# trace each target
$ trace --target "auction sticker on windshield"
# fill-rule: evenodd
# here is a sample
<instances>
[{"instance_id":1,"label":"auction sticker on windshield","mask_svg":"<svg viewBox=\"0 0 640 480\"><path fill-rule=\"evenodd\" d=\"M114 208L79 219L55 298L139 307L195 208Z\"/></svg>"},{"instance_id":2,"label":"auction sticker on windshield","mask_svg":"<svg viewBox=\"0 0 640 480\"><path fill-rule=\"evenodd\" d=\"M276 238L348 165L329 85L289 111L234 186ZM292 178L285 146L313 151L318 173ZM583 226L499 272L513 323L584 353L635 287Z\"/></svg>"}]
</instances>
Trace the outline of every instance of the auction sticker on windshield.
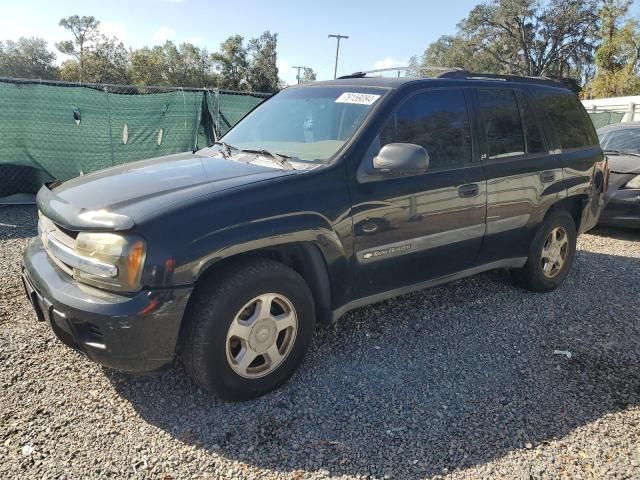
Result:
<instances>
[{"instance_id":1,"label":"auction sticker on windshield","mask_svg":"<svg viewBox=\"0 0 640 480\"><path fill-rule=\"evenodd\" d=\"M335 101L335 103L345 103L367 105L371 105L382 95L360 93L346 92L340 95Z\"/></svg>"}]
</instances>

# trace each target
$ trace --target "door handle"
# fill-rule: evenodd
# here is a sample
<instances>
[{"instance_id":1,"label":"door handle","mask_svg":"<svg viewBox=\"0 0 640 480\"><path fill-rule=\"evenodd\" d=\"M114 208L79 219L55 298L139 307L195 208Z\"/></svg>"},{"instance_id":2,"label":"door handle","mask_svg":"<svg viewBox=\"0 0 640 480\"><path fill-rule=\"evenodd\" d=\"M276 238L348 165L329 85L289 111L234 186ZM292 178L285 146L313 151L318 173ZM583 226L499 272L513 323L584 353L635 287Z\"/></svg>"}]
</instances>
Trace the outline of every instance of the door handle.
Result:
<instances>
[{"instance_id":1,"label":"door handle","mask_svg":"<svg viewBox=\"0 0 640 480\"><path fill-rule=\"evenodd\" d=\"M545 171L540 173L540 180L544 183L550 183L554 181L555 181L555 173L552 171Z\"/></svg>"},{"instance_id":2,"label":"door handle","mask_svg":"<svg viewBox=\"0 0 640 480\"><path fill-rule=\"evenodd\" d=\"M479 193L479 188L478 184L469 184L459 187L458 192L459 196L463 198L469 198L477 196Z\"/></svg>"}]
</instances>

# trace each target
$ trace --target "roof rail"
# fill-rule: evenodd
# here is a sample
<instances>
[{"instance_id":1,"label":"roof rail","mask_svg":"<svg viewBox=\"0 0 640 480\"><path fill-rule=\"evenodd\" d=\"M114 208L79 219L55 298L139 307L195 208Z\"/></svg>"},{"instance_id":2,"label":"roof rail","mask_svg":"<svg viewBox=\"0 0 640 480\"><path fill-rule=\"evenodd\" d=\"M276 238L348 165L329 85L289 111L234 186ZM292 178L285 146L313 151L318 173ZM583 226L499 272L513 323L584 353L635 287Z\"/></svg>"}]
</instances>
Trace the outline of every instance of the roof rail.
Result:
<instances>
[{"instance_id":1,"label":"roof rail","mask_svg":"<svg viewBox=\"0 0 640 480\"><path fill-rule=\"evenodd\" d=\"M556 79L549 77L522 76L506 74L480 73L476 73L461 69L454 70L450 70L442 73L437 78L454 79L481 80L491 80L515 82L536 83L558 86L558 84L564 84L563 79Z\"/></svg>"},{"instance_id":2,"label":"roof rail","mask_svg":"<svg viewBox=\"0 0 640 480\"><path fill-rule=\"evenodd\" d=\"M400 71L410 70L415 67L407 66L401 67L394 67L355 72L351 74L339 77L339 79L358 78L363 78L370 74L380 73L392 71L397 71L399 75ZM417 68L420 72L429 70L444 73L452 71L460 71L461 69L447 67L427 66L421 66Z\"/></svg>"},{"instance_id":3,"label":"roof rail","mask_svg":"<svg viewBox=\"0 0 640 480\"><path fill-rule=\"evenodd\" d=\"M575 87L575 80L568 78L562 78L523 76L507 74L482 73L473 72L457 67L421 66L416 68L420 78L426 78L425 72L433 71L439 73L433 78L446 79L489 80L529 83L535 83L557 87L561 85L574 91ZM368 75L385 72L396 71L400 77L400 71L413 69L414 67L404 66L406 67L394 67L355 72L351 74L339 77L339 79L364 78Z\"/></svg>"},{"instance_id":4,"label":"roof rail","mask_svg":"<svg viewBox=\"0 0 640 480\"><path fill-rule=\"evenodd\" d=\"M364 78L369 74L376 73L380 73L390 71L398 71L399 75L399 71L407 70L411 67L406 66L404 67L400 67L386 68L355 72L350 74L338 77L338 79L360 78Z\"/></svg>"}]
</instances>

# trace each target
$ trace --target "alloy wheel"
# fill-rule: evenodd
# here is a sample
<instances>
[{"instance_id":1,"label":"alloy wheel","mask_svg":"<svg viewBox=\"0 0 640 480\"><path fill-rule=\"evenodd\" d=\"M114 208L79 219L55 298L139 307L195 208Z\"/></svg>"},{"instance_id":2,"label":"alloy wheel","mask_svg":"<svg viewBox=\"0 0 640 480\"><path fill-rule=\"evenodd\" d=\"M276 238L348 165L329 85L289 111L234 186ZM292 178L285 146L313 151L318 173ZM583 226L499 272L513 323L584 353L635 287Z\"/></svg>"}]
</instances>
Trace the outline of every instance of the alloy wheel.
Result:
<instances>
[{"instance_id":1,"label":"alloy wheel","mask_svg":"<svg viewBox=\"0 0 640 480\"><path fill-rule=\"evenodd\" d=\"M284 295L273 293L267 293L256 297L247 303L236 315L229 328L226 340L226 349L227 359L234 372L243 377L253 379L262 377L271 373L286 359L293 346L298 328L298 318L292 303Z\"/></svg>"},{"instance_id":2,"label":"alloy wheel","mask_svg":"<svg viewBox=\"0 0 640 480\"><path fill-rule=\"evenodd\" d=\"M546 239L542 249L541 261L542 271L545 277L550 278L556 277L562 270L567 260L569 249L568 235L564 227L559 226L552 229Z\"/></svg>"}]
</instances>

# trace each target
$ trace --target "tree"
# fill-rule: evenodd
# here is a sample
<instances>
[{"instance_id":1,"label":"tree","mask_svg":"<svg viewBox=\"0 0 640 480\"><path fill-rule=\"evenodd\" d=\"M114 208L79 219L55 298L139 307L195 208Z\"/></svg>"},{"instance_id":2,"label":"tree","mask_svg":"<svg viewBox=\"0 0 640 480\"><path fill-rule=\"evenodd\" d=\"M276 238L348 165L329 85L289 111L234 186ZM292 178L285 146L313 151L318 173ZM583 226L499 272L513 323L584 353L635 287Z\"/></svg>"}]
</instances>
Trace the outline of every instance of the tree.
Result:
<instances>
[{"instance_id":1,"label":"tree","mask_svg":"<svg viewBox=\"0 0 640 480\"><path fill-rule=\"evenodd\" d=\"M532 0L490 0L475 7L466 18L459 23L457 35L441 38L426 50L422 65L456 66L477 70L535 76L568 76L584 81L589 74L595 49L594 41L598 23L597 0L550 0L543 2ZM446 60L454 63L445 65Z\"/></svg>"},{"instance_id":2,"label":"tree","mask_svg":"<svg viewBox=\"0 0 640 480\"><path fill-rule=\"evenodd\" d=\"M168 85L166 74L166 67L162 46L154 46L153 48L145 47L132 51L130 55L130 63L131 67L130 76L134 84L143 86L162 85Z\"/></svg>"},{"instance_id":3,"label":"tree","mask_svg":"<svg viewBox=\"0 0 640 480\"><path fill-rule=\"evenodd\" d=\"M316 74L312 68L308 67L304 67L300 81L300 83L309 83L315 81L317 77Z\"/></svg>"},{"instance_id":4,"label":"tree","mask_svg":"<svg viewBox=\"0 0 640 480\"><path fill-rule=\"evenodd\" d=\"M604 4L600 13L601 19L601 26L598 34L601 43L595 55L596 74L584 93L586 97L591 98L633 95L640 93L640 78L638 74L640 47L640 29L637 21L628 17L631 0L604 0Z\"/></svg>"},{"instance_id":5,"label":"tree","mask_svg":"<svg viewBox=\"0 0 640 480\"><path fill-rule=\"evenodd\" d=\"M21 37L18 41L7 40L6 42L0 41L0 76L20 78L51 79L57 78L58 72L55 62L55 54L48 49L47 42L42 39L34 37L30 38Z\"/></svg>"},{"instance_id":6,"label":"tree","mask_svg":"<svg viewBox=\"0 0 640 480\"><path fill-rule=\"evenodd\" d=\"M239 90L246 90L248 86L246 80L247 71L249 66L247 56L248 56L243 37L239 35L235 35L230 37L221 44L220 52L213 54L213 60L216 64L220 72L220 79L219 84L220 88Z\"/></svg>"},{"instance_id":7,"label":"tree","mask_svg":"<svg viewBox=\"0 0 640 480\"><path fill-rule=\"evenodd\" d=\"M68 81L81 81L95 83L129 84L131 80L129 73L129 53L121 42L115 37L111 38L101 35L95 39L91 49L84 52L82 65L80 61L70 60L63 62L60 73L62 79Z\"/></svg>"},{"instance_id":8,"label":"tree","mask_svg":"<svg viewBox=\"0 0 640 480\"><path fill-rule=\"evenodd\" d=\"M279 77L277 63L277 34L273 34L266 30L260 37L251 39L248 44L247 51L249 58L249 67L247 73L247 82L250 90L254 91L271 93L278 90Z\"/></svg>"},{"instance_id":9,"label":"tree","mask_svg":"<svg viewBox=\"0 0 640 480\"><path fill-rule=\"evenodd\" d=\"M60 20L59 25L70 31L74 38L73 40L69 40L57 43L56 46L63 54L70 55L78 60L79 81L84 81L84 62L87 51L91 46L93 42L99 38L99 22L92 16L87 16L79 17L77 14Z\"/></svg>"},{"instance_id":10,"label":"tree","mask_svg":"<svg viewBox=\"0 0 640 480\"><path fill-rule=\"evenodd\" d=\"M218 76L215 70L215 63L212 55L205 49L201 49L190 43L183 43L177 46L172 41L166 41L164 45L151 48L145 47L132 51L130 55L130 75L133 82L138 85L160 85L204 88L218 85Z\"/></svg>"},{"instance_id":11,"label":"tree","mask_svg":"<svg viewBox=\"0 0 640 480\"><path fill-rule=\"evenodd\" d=\"M201 50L191 43L182 43L177 49L169 41L165 46L166 57L168 62L170 75L169 82L174 85L196 87L202 87L213 86L215 79L215 75L213 61L206 49Z\"/></svg>"},{"instance_id":12,"label":"tree","mask_svg":"<svg viewBox=\"0 0 640 480\"><path fill-rule=\"evenodd\" d=\"M46 41L37 38L0 41L0 76L22 77L48 79L60 78L67 81L80 82L125 84L194 87L205 88L218 87L226 89L274 92L282 88L278 77L277 56L277 34L266 31L259 37L251 39L245 47L243 36L231 36L221 44L219 52L212 53L191 43L176 44L168 40L162 45L129 50L115 37L110 38L100 33L100 22L93 16L72 15L59 21L59 25L69 31L72 38L55 44L57 49L67 57L59 68L55 64L55 54L47 49ZM303 82L312 81L316 78L312 69L304 72Z\"/></svg>"},{"instance_id":13,"label":"tree","mask_svg":"<svg viewBox=\"0 0 640 480\"><path fill-rule=\"evenodd\" d=\"M438 72L426 69L430 66L441 67L450 67L463 68L470 71L481 72L497 72L501 71L501 64L497 61L476 42L459 35L457 36L442 36L430 45L425 52L422 63L414 57L410 61L410 69L417 72L422 75L430 76Z\"/></svg>"}]
</instances>

